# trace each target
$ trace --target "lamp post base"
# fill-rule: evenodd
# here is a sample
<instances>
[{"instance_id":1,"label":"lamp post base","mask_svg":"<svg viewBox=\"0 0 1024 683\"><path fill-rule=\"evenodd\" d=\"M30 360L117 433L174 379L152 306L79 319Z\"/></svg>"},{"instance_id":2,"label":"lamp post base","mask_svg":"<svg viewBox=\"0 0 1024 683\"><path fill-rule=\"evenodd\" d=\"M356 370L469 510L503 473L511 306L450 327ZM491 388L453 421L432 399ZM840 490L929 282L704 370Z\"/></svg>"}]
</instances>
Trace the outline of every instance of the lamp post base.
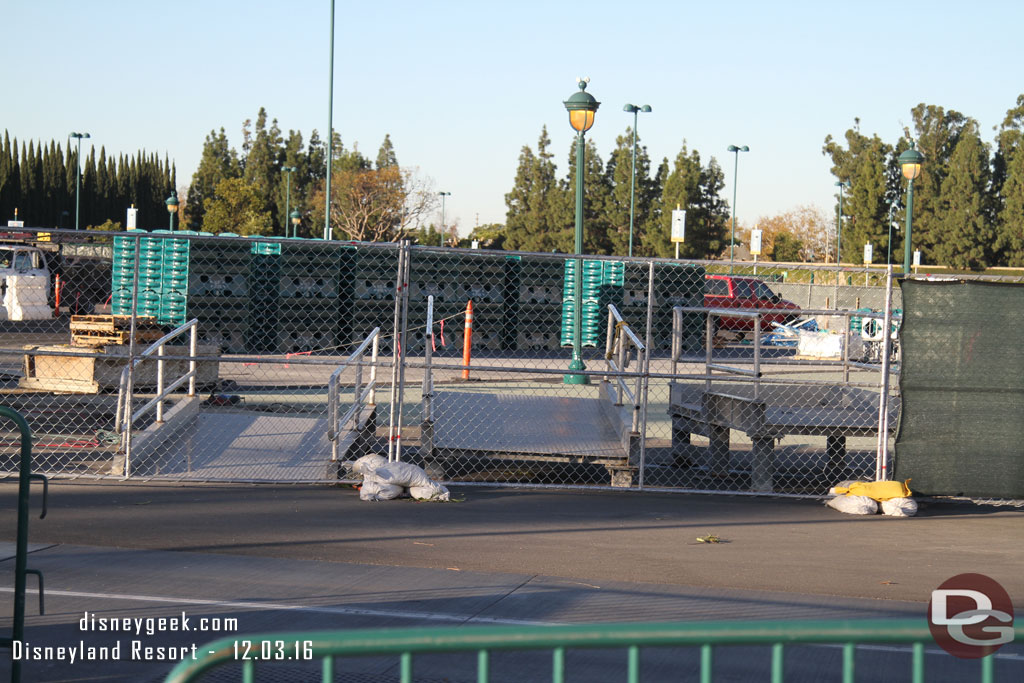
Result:
<instances>
[{"instance_id":1,"label":"lamp post base","mask_svg":"<svg viewBox=\"0 0 1024 683\"><path fill-rule=\"evenodd\" d=\"M574 358L571 362L568 369L570 372L563 376L563 384L584 385L589 384L589 377L582 374L571 374L585 371L586 367L582 360L578 358Z\"/></svg>"}]
</instances>

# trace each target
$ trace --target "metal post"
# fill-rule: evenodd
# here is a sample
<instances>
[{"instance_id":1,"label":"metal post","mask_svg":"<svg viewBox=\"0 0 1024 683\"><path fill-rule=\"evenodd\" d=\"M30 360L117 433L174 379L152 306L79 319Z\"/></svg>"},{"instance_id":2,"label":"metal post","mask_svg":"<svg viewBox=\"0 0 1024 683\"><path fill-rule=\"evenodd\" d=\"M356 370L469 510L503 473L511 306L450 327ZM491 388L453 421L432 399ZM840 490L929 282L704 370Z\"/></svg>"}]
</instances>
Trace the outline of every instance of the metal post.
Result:
<instances>
[{"instance_id":1,"label":"metal post","mask_svg":"<svg viewBox=\"0 0 1024 683\"><path fill-rule=\"evenodd\" d=\"M582 129L577 136L576 173L575 239L574 244L574 251L577 257L575 261L574 276L574 304L575 308L573 326L573 355L569 367L570 374L564 375L563 382L567 384L588 384L588 378L581 374L572 374L586 370L585 364L582 359L582 320L583 314L582 305L583 261L580 257L583 252L583 217L584 203L583 199L584 187L585 138Z\"/></svg>"},{"instance_id":2,"label":"metal post","mask_svg":"<svg viewBox=\"0 0 1024 683\"><path fill-rule=\"evenodd\" d=\"M197 355L198 337L198 321L193 323L190 335L190 354L191 358L189 364L189 371L191 376L189 382L188 395L193 398L196 394L196 382L197 362L195 359Z\"/></svg>"},{"instance_id":3,"label":"metal post","mask_svg":"<svg viewBox=\"0 0 1024 683\"><path fill-rule=\"evenodd\" d=\"M134 264L130 326L128 369L127 385L125 395L125 416L123 421L125 432L123 441L125 454L124 475L126 479L130 477L130 469L133 423L133 411L134 371L136 347L137 315L139 287L139 274L141 266L141 235L136 235L134 239L135 243L134 256Z\"/></svg>"},{"instance_id":4,"label":"metal post","mask_svg":"<svg viewBox=\"0 0 1024 683\"><path fill-rule=\"evenodd\" d=\"M398 397L398 369L400 360L399 351L399 331L401 311L401 294L403 285L404 263L406 255L402 242L398 246L399 250L394 299L395 303L394 309L392 338L393 352L391 379L391 396L389 417L388 461L394 461L395 442L400 436L396 430L396 413Z\"/></svg>"},{"instance_id":5,"label":"metal post","mask_svg":"<svg viewBox=\"0 0 1024 683\"><path fill-rule=\"evenodd\" d=\"M165 365L164 356L165 346L161 344L158 348L157 373L157 382L156 393L158 398L162 396L165 384L164 379L164 369ZM156 423L160 424L163 423L163 401L161 397L157 402L156 407Z\"/></svg>"},{"instance_id":6,"label":"metal post","mask_svg":"<svg viewBox=\"0 0 1024 683\"><path fill-rule=\"evenodd\" d=\"M654 264L652 261L649 265L649 277L647 303L647 313L645 343L646 347L642 370L643 374L643 380L639 436L640 440L640 456L638 484L638 488L642 490L644 485L644 476L646 456L646 434L650 371L650 357L653 340L654 271Z\"/></svg>"},{"instance_id":7,"label":"metal post","mask_svg":"<svg viewBox=\"0 0 1024 683\"><path fill-rule=\"evenodd\" d=\"M635 194L636 156L637 121L639 108L634 108L634 124L632 134L632 159L631 182L630 209L629 241L628 256L632 258L633 252L634 209Z\"/></svg>"},{"instance_id":8,"label":"metal post","mask_svg":"<svg viewBox=\"0 0 1024 683\"><path fill-rule=\"evenodd\" d=\"M911 238L912 230L913 196L913 179L908 180L906 219L906 228L904 254L904 266L903 273L904 277L908 277L911 272L911 264L912 242Z\"/></svg>"},{"instance_id":9,"label":"metal post","mask_svg":"<svg viewBox=\"0 0 1024 683\"><path fill-rule=\"evenodd\" d=\"M889 386L891 343L891 312L893 279L892 264L887 264L886 294L883 323L883 330L881 374L879 405L879 430L876 465L876 481L888 479L888 420Z\"/></svg>"},{"instance_id":10,"label":"metal post","mask_svg":"<svg viewBox=\"0 0 1024 683\"><path fill-rule=\"evenodd\" d=\"M401 461L401 434L403 417L402 410L404 401L405 375L406 363L404 359L408 348L407 343L410 266L410 240L402 241L402 247L405 252L405 257L403 261L401 303L401 317L398 341L401 351L398 355L399 366L398 379L398 411L397 418L398 438L395 449L395 461Z\"/></svg>"},{"instance_id":11,"label":"metal post","mask_svg":"<svg viewBox=\"0 0 1024 683\"><path fill-rule=\"evenodd\" d=\"M323 239L328 240L332 239L330 224L331 185L333 147L333 74L334 50L334 34L335 2L331 0L330 23L330 47L329 70L329 94L327 140L327 162L325 220Z\"/></svg>"}]
</instances>

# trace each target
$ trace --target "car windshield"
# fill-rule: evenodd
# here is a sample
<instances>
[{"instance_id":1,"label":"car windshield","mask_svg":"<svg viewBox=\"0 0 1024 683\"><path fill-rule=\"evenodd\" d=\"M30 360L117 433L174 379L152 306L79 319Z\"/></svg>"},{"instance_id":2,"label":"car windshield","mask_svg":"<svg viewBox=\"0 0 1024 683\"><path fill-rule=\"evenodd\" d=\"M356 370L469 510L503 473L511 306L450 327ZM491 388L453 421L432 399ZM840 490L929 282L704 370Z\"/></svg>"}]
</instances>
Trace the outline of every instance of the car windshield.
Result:
<instances>
[{"instance_id":1,"label":"car windshield","mask_svg":"<svg viewBox=\"0 0 1024 683\"><path fill-rule=\"evenodd\" d=\"M751 287L752 293L755 298L762 299L772 299L776 297L776 295L767 284L759 281L751 281Z\"/></svg>"}]
</instances>

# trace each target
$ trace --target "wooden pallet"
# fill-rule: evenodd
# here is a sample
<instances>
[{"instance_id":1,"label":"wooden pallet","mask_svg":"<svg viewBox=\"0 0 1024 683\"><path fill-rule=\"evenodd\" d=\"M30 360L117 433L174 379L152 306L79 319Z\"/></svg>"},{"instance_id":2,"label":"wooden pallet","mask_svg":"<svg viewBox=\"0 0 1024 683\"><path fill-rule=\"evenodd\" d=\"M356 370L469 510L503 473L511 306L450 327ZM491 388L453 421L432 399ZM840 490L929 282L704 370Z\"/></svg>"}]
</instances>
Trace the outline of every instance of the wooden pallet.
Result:
<instances>
[{"instance_id":1,"label":"wooden pallet","mask_svg":"<svg viewBox=\"0 0 1024 683\"><path fill-rule=\"evenodd\" d=\"M70 327L73 345L101 346L111 344L128 344L131 339L131 316L123 315L75 315L71 317ZM140 342L152 342L164 335L153 316L139 316L136 321L136 330L135 341Z\"/></svg>"}]
</instances>

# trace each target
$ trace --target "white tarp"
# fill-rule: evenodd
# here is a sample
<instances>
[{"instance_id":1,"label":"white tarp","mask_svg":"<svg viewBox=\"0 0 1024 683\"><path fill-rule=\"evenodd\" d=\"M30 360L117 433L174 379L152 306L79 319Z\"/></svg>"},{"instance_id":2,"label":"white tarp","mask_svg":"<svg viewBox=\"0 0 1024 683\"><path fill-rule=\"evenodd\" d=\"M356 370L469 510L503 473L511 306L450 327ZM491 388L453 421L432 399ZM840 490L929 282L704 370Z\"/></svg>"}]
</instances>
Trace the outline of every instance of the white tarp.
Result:
<instances>
[{"instance_id":1,"label":"white tarp","mask_svg":"<svg viewBox=\"0 0 1024 683\"><path fill-rule=\"evenodd\" d=\"M53 312L48 303L48 278L44 275L11 275L6 278L6 290L4 294L3 304L7 319L14 321L33 320L45 320L53 317Z\"/></svg>"}]
</instances>

